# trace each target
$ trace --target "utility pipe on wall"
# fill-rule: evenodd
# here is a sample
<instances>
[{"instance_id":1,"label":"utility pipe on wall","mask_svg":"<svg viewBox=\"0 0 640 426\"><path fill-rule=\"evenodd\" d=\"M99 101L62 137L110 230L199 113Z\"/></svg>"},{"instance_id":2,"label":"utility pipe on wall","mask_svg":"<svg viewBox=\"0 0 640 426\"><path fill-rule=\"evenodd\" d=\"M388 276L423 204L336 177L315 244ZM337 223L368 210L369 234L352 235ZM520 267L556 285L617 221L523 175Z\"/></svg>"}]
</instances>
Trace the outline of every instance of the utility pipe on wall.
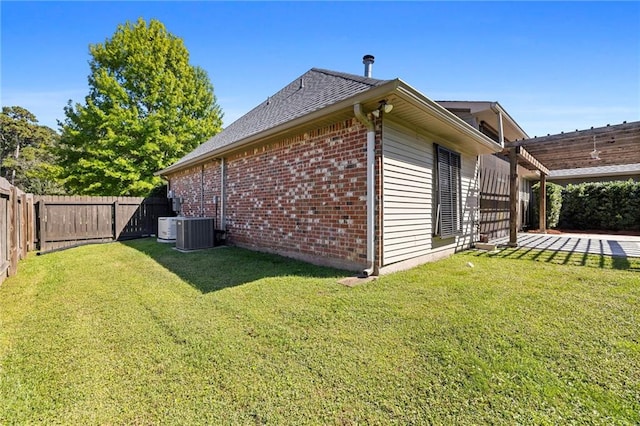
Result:
<instances>
[{"instance_id":1,"label":"utility pipe on wall","mask_svg":"<svg viewBox=\"0 0 640 426\"><path fill-rule=\"evenodd\" d=\"M357 119L366 127L367 131L367 195L366 199L367 217L367 268L362 272L366 277L374 274L375 264L374 252L375 248L375 217L374 213L375 207L375 127L373 122L369 120L362 110L361 104L354 104L354 113Z\"/></svg>"},{"instance_id":2,"label":"utility pipe on wall","mask_svg":"<svg viewBox=\"0 0 640 426\"><path fill-rule=\"evenodd\" d=\"M226 230L226 223L225 200L225 190L226 176L225 178L226 172L226 162L224 156L221 160L221 168L220 172L221 174L220 179L221 183L220 194L220 229Z\"/></svg>"},{"instance_id":3,"label":"utility pipe on wall","mask_svg":"<svg viewBox=\"0 0 640 426\"><path fill-rule=\"evenodd\" d=\"M201 170L201 188L200 207L200 217L204 217L204 165L202 165Z\"/></svg>"}]
</instances>

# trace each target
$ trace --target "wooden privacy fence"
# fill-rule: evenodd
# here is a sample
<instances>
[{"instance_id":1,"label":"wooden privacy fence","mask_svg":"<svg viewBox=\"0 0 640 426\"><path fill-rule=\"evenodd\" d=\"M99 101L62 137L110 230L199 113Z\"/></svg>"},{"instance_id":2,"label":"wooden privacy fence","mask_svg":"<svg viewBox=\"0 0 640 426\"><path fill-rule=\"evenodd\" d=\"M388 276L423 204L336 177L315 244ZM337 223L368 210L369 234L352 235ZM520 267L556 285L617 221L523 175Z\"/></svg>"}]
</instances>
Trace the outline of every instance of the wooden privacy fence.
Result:
<instances>
[{"instance_id":1,"label":"wooden privacy fence","mask_svg":"<svg viewBox=\"0 0 640 426\"><path fill-rule=\"evenodd\" d=\"M144 237L157 234L158 217L173 215L167 198L117 197L57 196L35 196L35 209L37 242L40 252L46 252L75 246L83 244L96 243Z\"/></svg>"},{"instance_id":2,"label":"wooden privacy fence","mask_svg":"<svg viewBox=\"0 0 640 426\"><path fill-rule=\"evenodd\" d=\"M0 283L8 276L14 275L17 271L19 260L25 257L29 251L38 250L42 253L89 243L105 242L157 235L158 217L173 215L168 198L116 197L60 196L37 196L25 193L11 184L4 178L0 178Z\"/></svg>"},{"instance_id":3,"label":"wooden privacy fence","mask_svg":"<svg viewBox=\"0 0 640 426\"><path fill-rule=\"evenodd\" d=\"M18 261L26 256L27 252L35 249L34 199L32 194L25 193L9 183L6 179L0 177L0 283L5 277L16 274L18 266Z\"/></svg>"}]
</instances>

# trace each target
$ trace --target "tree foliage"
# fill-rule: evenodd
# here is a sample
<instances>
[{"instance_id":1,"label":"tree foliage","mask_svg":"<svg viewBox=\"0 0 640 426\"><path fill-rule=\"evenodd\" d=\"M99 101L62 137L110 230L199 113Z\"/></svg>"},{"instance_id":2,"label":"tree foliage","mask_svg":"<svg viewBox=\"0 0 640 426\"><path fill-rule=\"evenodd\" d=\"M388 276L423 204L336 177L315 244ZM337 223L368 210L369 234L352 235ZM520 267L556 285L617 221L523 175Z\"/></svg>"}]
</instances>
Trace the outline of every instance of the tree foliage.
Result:
<instances>
[{"instance_id":1,"label":"tree foliage","mask_svg":"<svg viewBox=\"0 0 640 426\"><path fill-rule=\"evenodd\" d=\"M62 125L62 137L60 155L65 185L72 193L98 195L146 195L162 181L153 173L170 165L220 130L222 114L215 97L208 75L203 69L189 64L189 53L181 39L169 33L161 22L153 19L147 24L142 18L135 23L120 24L113 36L101 43L90 46L91 59L89 80L90 92L82 105L69 103L65 109L66 118Z\"/></svg>"},{"instance_id":2,"label":"tree foliage","mask_svg":"<svg viewBox=\"0 0 640 426\"><path fill-rule=\"evenodd\" d=\"M56 179L58 168L54 151L60 136L51 128L39 125L35 115L20 106L2 107L2 113L0 117L0 128L1 172L2 176L26 192L37 194L58 194L63 193L63 189Z\"/></svg>"}]
</instances>

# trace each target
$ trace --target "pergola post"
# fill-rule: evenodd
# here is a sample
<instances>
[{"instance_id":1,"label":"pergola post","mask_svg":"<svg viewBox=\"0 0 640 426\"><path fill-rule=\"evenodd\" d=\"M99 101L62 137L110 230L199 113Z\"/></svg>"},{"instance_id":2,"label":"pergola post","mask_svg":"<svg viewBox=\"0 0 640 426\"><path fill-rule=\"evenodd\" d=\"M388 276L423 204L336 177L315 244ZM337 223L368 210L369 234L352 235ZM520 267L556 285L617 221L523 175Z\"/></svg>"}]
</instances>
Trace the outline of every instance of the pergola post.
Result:
<instances>
[{"instance_id":1,"label":"pergola post","mask_svg":"<svg viewBox=\"0 0 640 426\"><path fill-rule=\"evenodd\" d=\"M541 172L540 175L539 203L539 233L546 233L546 174Z\"/></svg>"},{"instance_id":2,"label":"pergola post","mask_svg":"<svg viewBox=\"0 0 640 426\"><path fill-rule=\"evenodd\" d=\"M518 209L518 168L517 147L511 147L509 150L510 176L510 195L509 199L510 207L510 215L509 219L510 227L509 240L508 247L518 247L517 239Z\"/></svg>"}]
</instances>

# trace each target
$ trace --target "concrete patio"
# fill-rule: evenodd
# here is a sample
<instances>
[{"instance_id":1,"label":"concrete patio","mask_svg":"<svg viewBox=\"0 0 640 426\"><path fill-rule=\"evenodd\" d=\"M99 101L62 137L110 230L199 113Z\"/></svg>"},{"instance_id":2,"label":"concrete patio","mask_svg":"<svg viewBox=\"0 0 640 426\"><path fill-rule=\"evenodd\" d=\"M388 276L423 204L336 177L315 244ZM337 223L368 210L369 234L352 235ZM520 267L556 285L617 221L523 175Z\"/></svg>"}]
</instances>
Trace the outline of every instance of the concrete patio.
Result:
<instances>
[{"instance_id":1,"label":"concrete patio","mask_svg":"<svg viewBox=\"0 0 640 426\"><path fill-rule=\"evenodd\" d=\"M518 233L518 247L578 253L585 253L621 257L636 257L640 258L640 236L593 234L550 234ZM509 238L505 237L490 241L499 246L507 246Z\"/></svg>"}]
</instances>

